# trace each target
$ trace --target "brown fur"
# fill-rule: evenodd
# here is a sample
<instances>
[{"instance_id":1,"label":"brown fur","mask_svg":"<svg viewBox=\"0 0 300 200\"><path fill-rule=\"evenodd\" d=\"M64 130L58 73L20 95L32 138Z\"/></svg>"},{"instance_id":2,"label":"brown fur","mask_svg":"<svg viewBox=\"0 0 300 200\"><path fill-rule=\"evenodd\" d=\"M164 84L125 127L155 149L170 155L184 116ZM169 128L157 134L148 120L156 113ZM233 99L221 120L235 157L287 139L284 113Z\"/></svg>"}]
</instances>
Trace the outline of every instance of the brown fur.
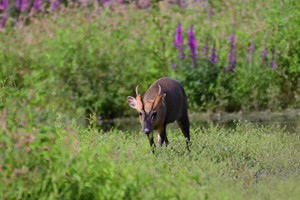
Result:
<instances>
[{"instance_id":1,"label":"brown fur","mask_svg":"<svg viewBox=\"0 0 300 200\"><path fill-rule=\"evenodd\" d=\"M136 90L137 95L136 98L129 96L128 99L128 104L133 108L137 110L140 114L140 120L143 130L147 135L151 146L155 146L152 134L153 130L158 130L158 143L160 147L164 144L168 145L169 142L167 138L166 129L166 125L175 121L177 122L184 135L188 146L190 141L189 121L187 109L187 98L185 92L183 88L178 81L170 78L164 77L154 82L149 88L145 94L143 100L138 91L138 86Z\"/></svg>"}]
</instances>

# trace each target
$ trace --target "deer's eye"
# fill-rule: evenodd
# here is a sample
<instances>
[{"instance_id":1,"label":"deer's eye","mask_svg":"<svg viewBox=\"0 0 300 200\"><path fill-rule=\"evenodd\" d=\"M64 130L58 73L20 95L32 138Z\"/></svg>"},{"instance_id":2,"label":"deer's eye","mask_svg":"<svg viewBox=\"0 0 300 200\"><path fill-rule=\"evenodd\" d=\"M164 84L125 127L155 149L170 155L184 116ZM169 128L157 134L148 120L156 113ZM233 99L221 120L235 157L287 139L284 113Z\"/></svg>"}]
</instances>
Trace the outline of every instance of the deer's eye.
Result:
<instances>
[{"instance_id":1,"label":"deer's eye","mask_svg":"<svg viewBox=\"0 0 300 200\"><path fill-rule=\"evenodd\" d=\"M142 112L140 112L139 115L142 116Z\"/></svg>"},{"instance_id":2,"label":"deer's eye","mask_svg":"<svg viewBox=\"0 0 300 200\"><path fill-rule=\"evenodd\" d=\"M156 114L158 113L154 112L151 117L153 121L156 117L158 115Z\"/></svg>"}]
</instances>

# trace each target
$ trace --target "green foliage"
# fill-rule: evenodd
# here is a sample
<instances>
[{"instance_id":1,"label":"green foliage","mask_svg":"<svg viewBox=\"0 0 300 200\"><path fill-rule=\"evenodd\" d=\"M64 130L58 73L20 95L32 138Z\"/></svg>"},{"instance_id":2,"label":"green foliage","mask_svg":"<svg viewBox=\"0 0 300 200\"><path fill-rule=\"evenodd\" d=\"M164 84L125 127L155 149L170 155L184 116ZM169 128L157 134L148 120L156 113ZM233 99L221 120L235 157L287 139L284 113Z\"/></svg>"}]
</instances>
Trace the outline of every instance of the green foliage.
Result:
<instances>
[{"instance_id":1,"label":"green foliage","mask_svg":"<svg viewBox=\"0 0 300 200\"><path fill-rule=\"evenodd\" d=\"M126 103L126 97L134 94L134 89L139 83L142 95L153 81L163 76L170 76L180 80L187 92L192 110L223 110L227 111L277 109L299 107L300 98L299 83L299 39L295 38L299 31L298 19L300 14L295 0L288 1L282 5L276 1L269 0L262 3L256 1L248 3L238 1L222 2L195 3L179 9L163 2L157 3L155 8L143 10L130 6L126 8L115 5L114 9L102 8L94 11L92 7L82 8L71 6L46 15L39 14L29 17L29 22L20 18L15 27L7 25L1 33L0 60L0 80L17 106L21 107L23 99L34 93L34 102L30 102L38 111L34 119L49 120L49 114L54 109L68 120L93 118L102 120L125 116L132 113ZM194 26L198 49L197 67L193 69L189 56L189 50L187 44L187 35L190 25ZM236 39L237 64L235 73L227 73L225 70L228 64L229 47L228 36L234 32ZM183 31L185 60L179 60L177 51L173 45L177 23L182 23ZM217 46L218 61L215 67L208 62L213 44ZM251 41L256 45L251 64L247 64L248 46ZM265 65L261 66L261 52L265 43L269 53ZM210 51L208 57L202 55L207 36ZM278 67L274 71L270 70L270 63L273 53ZM9 107L10 101L3 100L1 108ZM175 73L170 67L173 63L177 66Z\"/></svg>"},{"instance_id":2,"label":"green foliage","mask_svg":"<svg viewBox=\"0 0 300 200\"><path fill-rule=\"evenodd\" d=\"M194 127L191 132L192 140L191 153L187 151L182 134L178 130L169 135L170 146L155 149L155 154L152 154L146 137L135 133L127 133L115 130L108 132L80 128L74 123L65 124L58 120L51 125L38 127L23 118L24 124L16 122L12 113L1 113L0 118L1 133L0 138L0 168L1 176L0 199L7 199L150 199L163 199L167 198L192 199L253 199L281 197L292 199L299 196L299 176L298 172L300 165L299 133L288 133L276 126L258 128L250 124L235 123L236 128L226 129L212 125L207 128Z\"/></svg>"}]
</instances>

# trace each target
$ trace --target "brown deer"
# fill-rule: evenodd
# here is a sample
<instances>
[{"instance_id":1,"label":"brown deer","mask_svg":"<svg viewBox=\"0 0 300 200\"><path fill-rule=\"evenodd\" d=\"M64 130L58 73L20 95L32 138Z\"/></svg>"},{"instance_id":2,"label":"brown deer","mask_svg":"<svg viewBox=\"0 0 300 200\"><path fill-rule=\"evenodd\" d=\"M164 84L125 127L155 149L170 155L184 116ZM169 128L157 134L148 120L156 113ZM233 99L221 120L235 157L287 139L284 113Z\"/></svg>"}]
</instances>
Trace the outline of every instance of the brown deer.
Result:
<instances>
[{"instance_id":1,"label":"brown deer","mask_svg":"<svg viewBox=\"0 0 300 200\"><path fill-rule=\"evenodd\" d=\"M183 88L178 81L167 77L163 77L153 83L149 88L145 94L143 100L138 91L138 85L136 88L136 98L129 95L127 99L130 107L137 110L139 114L140 123L141 123L143 132L147 135L151 148L156 147L153 138L153 130L158 130L158 145L161 146L164 144L168 145L169 142L167 138L166 129L166 125L175 121L177 122L184 135L186 139L187 147L189 149L190 138L189 121L187 109L187 98L185 92Z\"/></svg>"}]
</instances>

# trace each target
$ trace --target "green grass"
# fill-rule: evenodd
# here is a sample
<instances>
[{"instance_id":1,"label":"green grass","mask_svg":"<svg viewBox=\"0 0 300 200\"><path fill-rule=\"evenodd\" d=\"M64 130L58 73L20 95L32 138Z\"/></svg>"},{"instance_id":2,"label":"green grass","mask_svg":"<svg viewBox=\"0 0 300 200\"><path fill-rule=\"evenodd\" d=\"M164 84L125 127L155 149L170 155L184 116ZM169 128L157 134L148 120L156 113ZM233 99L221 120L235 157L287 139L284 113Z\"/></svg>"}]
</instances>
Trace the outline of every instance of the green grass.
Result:
<instances>
[{"instance_id":1,"label":"green grass","mask_svg":"<svg viewBox=\"0 0 300 200\"><path fill-rule=\"evenodd\" d=\"M256 127L250 124L238 123L235 129L226 129L213 125L207 128L195 127L191 130L192 144L190 154L186 149L183 135L178 131L169 132L170 147L156 148L155 154L151 153L147 138L141 133L124 132L116 130L105 132L89 129L76 128L72 125L54 126L38 128L13 128L2 117L1 124L1 150L0 163L1 177L0 198L9 199L296 199L300 194L299 186L300 180L300 142L299 133L288 133L278 127Z\"/></svg>"}]
</instances>

